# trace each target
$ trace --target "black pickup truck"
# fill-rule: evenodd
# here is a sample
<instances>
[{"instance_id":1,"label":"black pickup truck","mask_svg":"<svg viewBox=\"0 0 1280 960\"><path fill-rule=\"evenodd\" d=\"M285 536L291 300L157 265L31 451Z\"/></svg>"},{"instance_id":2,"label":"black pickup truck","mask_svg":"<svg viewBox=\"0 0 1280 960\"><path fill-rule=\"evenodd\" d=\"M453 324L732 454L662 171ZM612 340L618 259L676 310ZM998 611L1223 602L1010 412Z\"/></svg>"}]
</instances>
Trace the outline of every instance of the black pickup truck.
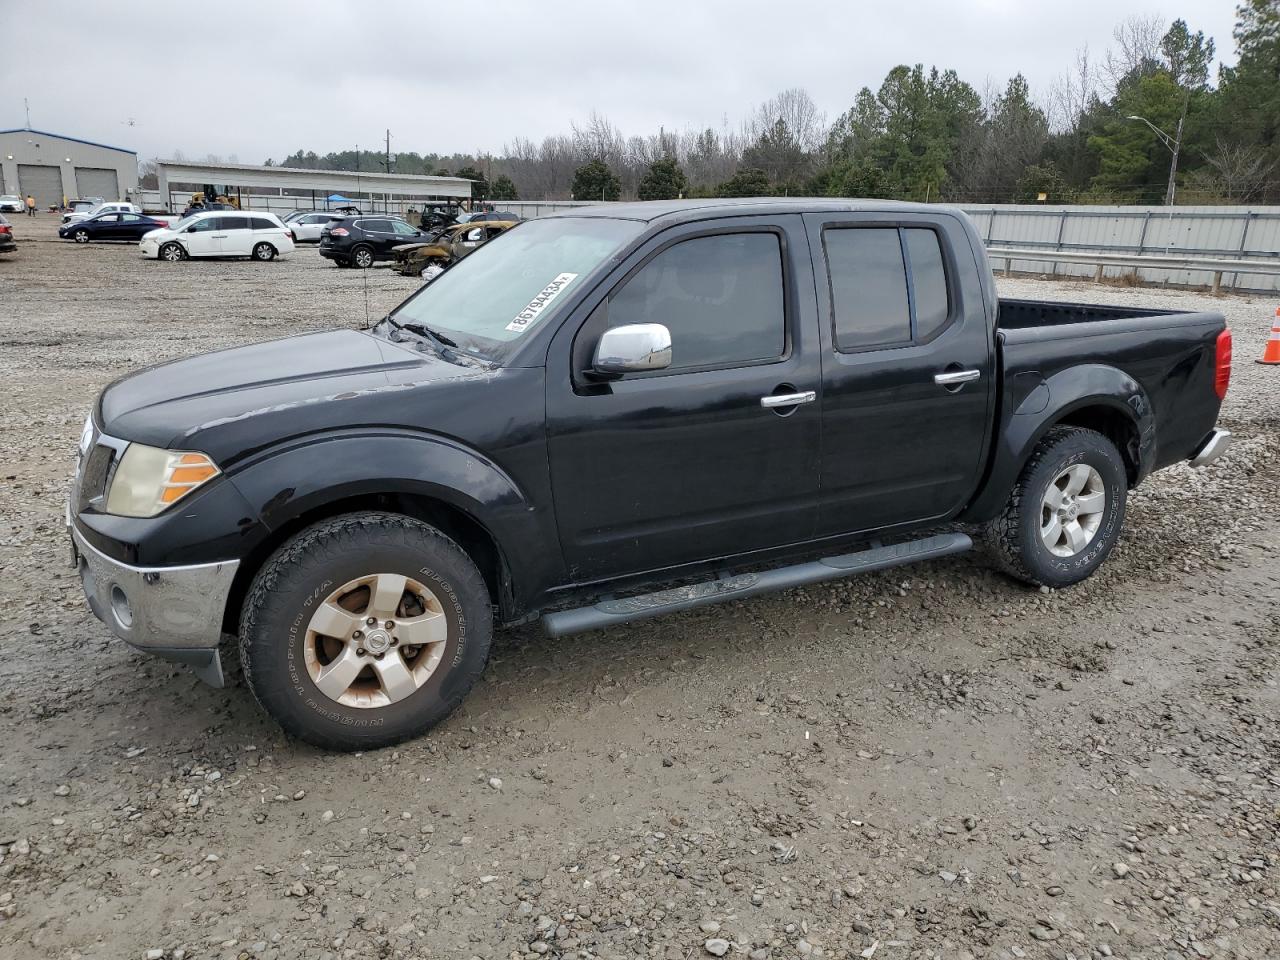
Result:
<instances>
[{"instance_id":1,"label":"black pickup truck","mask_svg":"<svg viewBox=\"0 0 1280 960\"><path fill-rule=\"evenodd\" d=\"M232 349L151 368L107 386L85 423L67 523L91 609L129 645L193 666L204 680L221 685L220 640L238 634L245 680L266 710L293 735L328 748L383 746L424 731L455 708L484 669L494 627L539 619L553 636L963 551L982 538L1003 568L1027 583L1062 589L1093 573L1119 537L1128 491L1152 471L1177 462L1210 463L1229 441L1215 423L1229 378L1231 340L1221 315L998 299L982 243L964 214L942 207L881 202L755 199L598 206L523 223L453 267L366 331L340 330Z\"/></svg>"}]
</instances>

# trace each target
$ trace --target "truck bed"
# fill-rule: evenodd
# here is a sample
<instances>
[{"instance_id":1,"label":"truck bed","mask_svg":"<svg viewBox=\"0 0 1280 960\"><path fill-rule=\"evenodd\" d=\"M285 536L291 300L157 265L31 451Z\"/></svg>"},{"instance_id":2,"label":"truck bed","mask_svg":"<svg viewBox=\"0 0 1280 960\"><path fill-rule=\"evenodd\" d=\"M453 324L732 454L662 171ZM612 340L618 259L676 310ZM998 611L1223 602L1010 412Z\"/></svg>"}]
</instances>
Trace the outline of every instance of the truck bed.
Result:
<instances>
[{"instance_id":1,"label":"truck bed","mask_svg":"<svg viewBox=\"0 0 1280 960\"><path fill-rule=\"evenodd\" d=\"M1183 311L1166 311L1128 306L1068 303L1049 301L1010 299L1000 299L997 320L997 329L1025 329L1066 324L1082 323L1164 315L1175 315Z\"/></svg>"}]
</instances>

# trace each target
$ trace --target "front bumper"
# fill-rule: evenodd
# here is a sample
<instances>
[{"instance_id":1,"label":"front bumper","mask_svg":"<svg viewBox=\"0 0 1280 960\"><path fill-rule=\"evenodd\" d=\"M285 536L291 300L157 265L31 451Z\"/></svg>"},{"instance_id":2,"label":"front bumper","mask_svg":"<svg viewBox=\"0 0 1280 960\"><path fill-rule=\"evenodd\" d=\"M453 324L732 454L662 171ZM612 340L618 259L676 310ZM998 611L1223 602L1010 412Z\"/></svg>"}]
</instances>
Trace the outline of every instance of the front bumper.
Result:
<instances>
[{"instance_id":1,"label":"front bumper","mask_svg":"<svg viewBox=\"0 0 1280 960\"><path fill-rule=\"evenodd\" d=\"M1190 465L1194 467L1203 467L1213 462L1221 456L1229 446L1231 442L1231 435L1229 431L1219 428L1214 428L1197 451L1190 459Z\"/></svg>"},{"instance_id":2,"label":"front bumper","mask_svg":"<svg viewBox=\"0 0 1280 960\"><path fill-rule=\"evenodd\" d=\"M191 666L199 678L214 686L223 686L218 648L225 609L239 560L187 566L138 567L125 564L103 554L88 543L68 517L68 528L74 551L74 558L91 611L119 638L142 651Z\"/></svg>"}]
</instances>

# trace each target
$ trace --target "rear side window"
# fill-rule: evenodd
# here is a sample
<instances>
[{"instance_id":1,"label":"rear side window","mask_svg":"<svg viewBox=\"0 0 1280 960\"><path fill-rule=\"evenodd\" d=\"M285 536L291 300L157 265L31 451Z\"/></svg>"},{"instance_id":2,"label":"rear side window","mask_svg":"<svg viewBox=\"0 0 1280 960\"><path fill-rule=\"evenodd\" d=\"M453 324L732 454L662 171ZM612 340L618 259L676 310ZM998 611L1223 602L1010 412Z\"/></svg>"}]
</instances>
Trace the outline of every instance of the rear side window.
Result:
<instances>
[{"instance_id":1,"label":"rear side window","mask_svg":"<svg viewBox=\"0 0 1280 960\"><path fill-rule=\"evenodd\" d=\"M778 359L785 353L785 319L781 244L777 235L767 232L705 236L676 243L654 257L609 300L608 321L610 327L642 323L666 324L672 336L672 371Z\"/></svg>"},{"instance_id":2,"label":"rear side window","mask_svg":"<svg viewBox=\"0 0 1280 960\"><path fill-rule=\"evenodd\" d=\"M249 224L250 218L241 216L226 216L218 218L220 230L236 230L249 229Z\"/></svg>"},{"instance_id":3,"label":"rear side window","mask_svg":"<svg viewBox=\"0 0 1280 960\"><path fill-rule=\"evenodd\" d=\"M930 229L909 228L904 230L910 266L915 316L915 338L917 342L929 340L946 325L950 312L950 304L944 265L938 234Z\"/></svg>"},{"instance_id":4,"label":"rear side window","mask_svg":"<svg viewBox=\"0 0 1280 960\"><path fill-rule=\"evenodd\" d=\"M949 323L950 303L945 267L937 232L927 228L859 227L826 229L823 234L828 270L836 349L845 352L924 342L937 335Z\"/></svg>"},{"instance_id":5,"label":"rear side window","mask_svg":"<svg viewBox=\"0 0 1280 960\"><path fill-rule=\"evenodd\" d=\"M852 352L872 346L906 342L911 338L910 316L905 265L898 230L894 228L850 228L826 230L824 235L835 325L835 342L838 350Z\"/></svg>"},{"instance_id":6,"label":"rear side window","mask_svg":"<svg viewBox=\"0 0 1280 960\"><path fill-rule=\"evenodd\" d=\"M251 223L252 229L261 230L278 229L277 225L271 221L264 218L251 218Z\"/></svg>"}]
</instances>

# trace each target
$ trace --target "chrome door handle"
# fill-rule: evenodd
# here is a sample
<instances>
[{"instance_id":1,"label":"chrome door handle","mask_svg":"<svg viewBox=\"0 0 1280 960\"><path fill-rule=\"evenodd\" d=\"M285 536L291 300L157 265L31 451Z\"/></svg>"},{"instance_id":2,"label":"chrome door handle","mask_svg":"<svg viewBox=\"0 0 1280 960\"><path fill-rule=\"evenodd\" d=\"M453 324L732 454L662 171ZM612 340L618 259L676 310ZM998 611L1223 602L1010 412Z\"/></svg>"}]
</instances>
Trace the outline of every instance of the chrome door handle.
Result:
<instances>
[{"instance_id":1,"label":"chrome door handle","mask_svg":"<svg viewBox=\"0 0 1280 960\"><path fill-rule=\"evenodd\" d=\"M946 386L954 386L978 380L981 376L981 371L977 369L964 370L940 373L934 376L934 382L939 385Z\"/></svg>"},{"instance_id":2,"label":"chrome door handle","mask_svg":"<svg viewBox=\"0 0 1280 960\"><path fill-rule=\"evenodd\" d=\"M794 393L776 395L772 394L760 398L760 405L764 408L770 409L779 407L792 406L813 402L816 398L816 391L811 390Z\"/></svg>"}]
</instances>

